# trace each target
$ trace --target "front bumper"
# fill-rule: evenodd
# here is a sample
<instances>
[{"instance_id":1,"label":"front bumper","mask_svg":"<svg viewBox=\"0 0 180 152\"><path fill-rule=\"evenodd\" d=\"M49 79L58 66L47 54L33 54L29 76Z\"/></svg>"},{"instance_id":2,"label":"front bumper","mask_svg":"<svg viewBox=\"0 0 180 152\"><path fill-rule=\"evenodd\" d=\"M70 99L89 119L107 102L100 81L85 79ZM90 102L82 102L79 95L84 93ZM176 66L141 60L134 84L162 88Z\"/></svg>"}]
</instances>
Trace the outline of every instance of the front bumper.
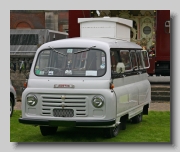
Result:
<instances>
[{"instance_id":1,"label":"front bumper","mask_svg":"<svg viewBox=\"0 0 180 152\"><path fill-rule=\"evenodd\" d=\"M33 125L37 125L54 126L59 126L74 127L81 127L79 126L84 127L82 126L86 127L90 126L89 127L93 126L93 127L110 126L114 125L116 122L116 120L115 119L107 120L83 120L69 121L61 120L59 121L55 120L51 120L35 119L23 118L19 118L19 122L25 124Z\"/></svg>"}]
</instances>

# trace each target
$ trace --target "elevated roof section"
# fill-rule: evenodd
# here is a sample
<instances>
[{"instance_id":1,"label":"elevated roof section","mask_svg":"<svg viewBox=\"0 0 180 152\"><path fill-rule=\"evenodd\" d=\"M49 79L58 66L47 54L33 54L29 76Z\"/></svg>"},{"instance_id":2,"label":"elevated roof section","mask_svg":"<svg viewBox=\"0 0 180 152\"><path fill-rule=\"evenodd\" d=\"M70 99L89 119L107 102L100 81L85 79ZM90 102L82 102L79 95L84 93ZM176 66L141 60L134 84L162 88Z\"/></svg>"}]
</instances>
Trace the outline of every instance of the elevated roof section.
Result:
<instances>
[{"instance_id":1,"label":"elevated roof section","mask_svg":"<svg viewBox=\"0 0 180 152\"><path fill-rule=\"evenodd\" d=\"M132 20L131 20L115 17L112 18L106 17L102 18L78 18L78 23L80 23L80 36L83 37L92 37L97 38L97 37L101 38L105 37L106 38L111 38L125 40L130 41L130 29L132 26Z\"/></svg>"}]
</instances>

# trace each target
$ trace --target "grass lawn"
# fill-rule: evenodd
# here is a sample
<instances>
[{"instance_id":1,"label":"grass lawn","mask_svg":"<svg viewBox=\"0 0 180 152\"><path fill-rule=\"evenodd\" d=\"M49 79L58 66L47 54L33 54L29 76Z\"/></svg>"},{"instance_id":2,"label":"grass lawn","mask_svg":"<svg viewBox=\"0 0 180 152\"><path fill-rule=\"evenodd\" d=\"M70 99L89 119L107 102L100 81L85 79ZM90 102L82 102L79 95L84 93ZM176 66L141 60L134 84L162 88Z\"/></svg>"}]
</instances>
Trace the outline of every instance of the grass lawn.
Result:
<instances>
[{"instance_id":1,"label":"grass lawn","mask_svg":"<svg viewBox=\"0 0 180 152\"><path fill-rule=\"evenodd\" d=\"M59 127L57 132L55 135L47 136L42 136L40 132L40 130L38 126L36 127L19 123L18 119L21 115L21 111L19 110L15 110L12 117L10 119L10 142L118 142L122 143L126 142L134 142L132 143L139 142L151 142L155 143L160 142L167 143L171 141L170 138L170 113L169 111L161 112L154 111L150 111L148 115L143 115L143 120L140 124L135 124L127 123L127 127L126 130L120 130L120 131L117 137L108 139L103 136L103 132L102 129L86 128L67 128Z\"/></svg>"}]
</instances>

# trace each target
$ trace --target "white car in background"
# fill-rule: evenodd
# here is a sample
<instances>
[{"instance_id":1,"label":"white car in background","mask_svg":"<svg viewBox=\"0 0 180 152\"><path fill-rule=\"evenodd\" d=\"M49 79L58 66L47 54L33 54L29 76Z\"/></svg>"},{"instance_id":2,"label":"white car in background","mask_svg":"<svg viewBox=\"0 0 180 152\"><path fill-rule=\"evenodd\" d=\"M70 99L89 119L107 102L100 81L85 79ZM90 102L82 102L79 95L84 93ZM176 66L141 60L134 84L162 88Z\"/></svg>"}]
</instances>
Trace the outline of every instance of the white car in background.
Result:
<instances>
[{"instance_id":1,"label":"white car in background","mask_svg":"<svg viewBox=\"0 0 180 152\"><path fill-rule=\"evenodd\" d=\"M15 106L17 101L16 96L16 91L12 84L11 79L10 82L10 117L11 117L13 113L14 107Z\"/></svg>"}]
</instances>

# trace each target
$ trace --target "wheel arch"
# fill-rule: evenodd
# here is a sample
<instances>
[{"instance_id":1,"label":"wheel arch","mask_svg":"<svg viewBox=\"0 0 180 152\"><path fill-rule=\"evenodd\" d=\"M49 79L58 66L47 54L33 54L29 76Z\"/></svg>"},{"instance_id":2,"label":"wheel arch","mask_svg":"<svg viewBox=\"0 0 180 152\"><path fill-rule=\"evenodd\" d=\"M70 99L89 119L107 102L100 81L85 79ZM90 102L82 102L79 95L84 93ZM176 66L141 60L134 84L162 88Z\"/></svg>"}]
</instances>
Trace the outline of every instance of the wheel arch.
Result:
<instances>
[{"instance_id":1,"label":"wheel arch","mask_svg":"<svg viewBox=\"0 0 180 152\"><path fill-rule=\"evenodd\" d=\"M144 105L143 110L143 115L148 115L148 112L149 104L145 104L147 105Z\"/></svg>"},{"instance_id":2,"label":"wheel arch","mask_svg":"<svg viewBox=\"0 0 180 152\"><path fill-rule=\"evenodd\" d=\"M121 115L120 122L124 122L124 121L128 120L129 116L129 114L126 114L122 116Z\"/></svg>"}]
</instances>

